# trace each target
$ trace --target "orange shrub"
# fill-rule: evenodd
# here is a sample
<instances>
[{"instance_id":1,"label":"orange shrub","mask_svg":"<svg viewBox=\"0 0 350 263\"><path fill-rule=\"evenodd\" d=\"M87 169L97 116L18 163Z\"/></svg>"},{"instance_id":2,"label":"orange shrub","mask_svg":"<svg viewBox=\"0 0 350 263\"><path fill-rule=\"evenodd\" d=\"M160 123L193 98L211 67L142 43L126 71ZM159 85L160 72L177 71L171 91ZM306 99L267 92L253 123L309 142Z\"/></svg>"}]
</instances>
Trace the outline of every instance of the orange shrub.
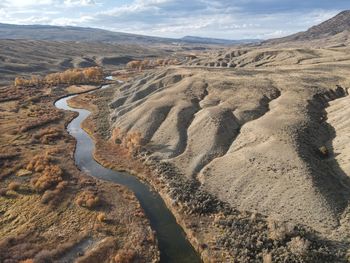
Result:
<instances>
[{"instance_id":1,"label":"orange shrub","mask_svg":"<svg viewBox=\"0 0 350 263\"><path fill-rule=\"evenodd\" d=\"M59 166L50 164L51 158L49 155L36 155L28 164L26 168L27 170L35 172L40 174L39 177L34 178L30 181L32 185L37 191L42 192L57 185L63 181L63 171Z\"/></svg>"},{"instance_id":2,"label":"orange shrub","mask_svg":"<svg viewBox=\"0 0 350 263\"><path fill-rule=\"evenodd\" d=\"M142 61L135 60L133 61L129 61L131 62L127 63L126 67L127 69L131 69L135 70L136 69L140 69L142 64Z\"/></svg>"},{"instance_id":3,"label":"orange shrub","mask_svg":"<svg viewBox=\"0 0 350 263\"><path fill-rule=\"evenodd\" d=\"M32 159L28 164L26 168L26 169L30 171L34 171L39 167L43 166L45 167L49 165L51 160L51 158L47 155L37 155L32 158Z\"/></svg>"},{"instance_id":4,"label":"orange shrub","mask_svg":"<svg viewBox=\"0 0 350 263\"><path fill-rule=\"evenodd\" d=\"M104 213L99 213L97 217L97 220L100 222L105 222L106 220L106 214Z\"/></svg>"},{"instance_id":5,"label":"orange shrub","mask_svg":"<svg viewBox=\"0 0 350 263\"><path fill-rule=\"evenodd\" d=\"M142 144L142 138L141 133L137 132L131 132L133 133L129 133L124 137L122 145L127 149L128 149L129 153L131 153L139 150Z\"/></svg>"},{"instance_id":6,"label":"orange shrub","mask_svg":"<svg viewBox=\"0 0 350 263\"><path fill-rule=\"evenodd\" d=\"M90 81L99 81L103 80L103 78L104 74L102 69L98 67L91 67L83 70L83 75L84 73L85 79L86 79Z\"/></svg>"},{"instance_id":7,"label":"orange shrub","mask_svg":"<svg viewBox=\"0 0 350 263\"><path fill-rule=\"evenodd\" d=\"M76 204L82 207L90 208L90 209L98 206L100 202L100 198L94 193L90 191L84 191L80 193L76 199Z\"/></svg>"},{"instance_id":8,"label":"orange shrub","mask_svg":"<svg viewBox=\"0 0 350 263\"><path fill-rule=\"evenodd\" d=\"M25 79L20 77L16 77L14 83L14 84L16 87L19 86L24 86L28 84L27 82L29 82Z\"/></svg>"},{"instance_id":9,"label":"orange shrub","mask_svg":"<svg viewBox=\"0 0 350 263\"><path fill-rule=\"evenodd\" d=\"M138 151L143 144L143 140L142 135L140 132L130 132L127 134L122 133L120 129L116 127L113 131L112 136L112 140L117 143L122 145L125 149L127 149L129 153L132 153Z\"/></svg>"},{"instance_id":10,"label":"orange shrub","mask_svg":"<svg viewBox=\"0 0 350 263\"><path fill-rule=\"evenodd\" d=\"M62 177L63 173L60 167L56 165L48 165L50 166L46 166L42 173L39 177L34 179L31 181L34 188L40 192L44 191L52 187L57 185L59 182L64 181Z\"/></svg>"},{"instance_id":11,"label":"orange shrub","mask_svg":"<svg viewBox=\"0 0 350 263\"><path fill-rule=\"evenodd\" d=\"M10 184L9 182L8 188L9 190L18 191L20 188L20 184L17 182L11 182Z\"/></svg>"},{"instance_id":12,"label":"orange shrub","mask_svg":"<svg viewBox=\"0 0 350 263\"><path fill-rule=\"evenodd\" d=\"M79 68L69 69L63 72L59 73L55 73L49 74L42 78L38 76L32 76L31 79L25 79L21 77L16 77L14 83L15 86L33 86L44 85L73 84L83 84L94 83L102 81L104 74L102 69L98 67L91 67L89 68L83 68L85 69Z\"/></svg>"}]
</instances>

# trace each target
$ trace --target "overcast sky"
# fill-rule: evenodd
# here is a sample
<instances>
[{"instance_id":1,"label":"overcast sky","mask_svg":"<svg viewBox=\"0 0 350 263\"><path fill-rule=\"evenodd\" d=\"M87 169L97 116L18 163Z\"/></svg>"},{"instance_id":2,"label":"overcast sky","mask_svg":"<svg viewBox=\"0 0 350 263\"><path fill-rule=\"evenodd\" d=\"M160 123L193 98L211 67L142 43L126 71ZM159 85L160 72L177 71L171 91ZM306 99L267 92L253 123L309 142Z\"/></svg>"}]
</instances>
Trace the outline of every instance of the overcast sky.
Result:
<instances>
[{"instance_id":1,"label":"overcast sky","mask_svg":"<svg viewBox=\"0 0 350 263\"><path fill-rule=\"evenodd\" d=\"M0 0L0 22L15 24L38 24L61 25L84 26L101 28L116 31L167 37L181 37L187 35L233 39L239 39L256 38L263 39L284 36L295 32L302 31L331 17L343 10L350 9L350 0L344 0L216 0L120 0L116 1L108 0Z\"/></svg>"}]
</instances>

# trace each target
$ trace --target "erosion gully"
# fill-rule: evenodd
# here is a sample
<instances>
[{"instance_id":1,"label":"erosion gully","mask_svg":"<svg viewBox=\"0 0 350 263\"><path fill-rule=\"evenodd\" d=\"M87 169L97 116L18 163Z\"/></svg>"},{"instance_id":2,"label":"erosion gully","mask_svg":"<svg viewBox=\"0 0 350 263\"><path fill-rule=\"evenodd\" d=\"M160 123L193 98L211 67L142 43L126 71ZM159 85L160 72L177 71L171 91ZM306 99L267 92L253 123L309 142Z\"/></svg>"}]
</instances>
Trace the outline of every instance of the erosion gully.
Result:
<instances>
[{"instance_id":1,"label":"erosion gully","mask_svg":"<svg viewBox=\"0 0 350 263\"><path fill-rule=\"evenodd\" d=\"M198 254L187 239L183 230L177 223L175 217L167 207L158 193L152 191L151 187L137 178L137 177L125 172L120 172L105 168L94 160L93 156L94 146L94 141L90 137L81 127L81 123L92 113L88 110L71 108L67 103L68 100L79 95L72 95L56 101L55 106L59 109L77 112L79 115L68 124L67 129L68 133L76 139L77 143L74 155L76 164L79 169L96 178L125 186L134 192L146 214L150 222L152 228L156 233L160 254L160 263L197 263L201 262L200 258ZM110 85L105 85L100 88L103 89L108 88Z\"/></svg>"}]
</instances>

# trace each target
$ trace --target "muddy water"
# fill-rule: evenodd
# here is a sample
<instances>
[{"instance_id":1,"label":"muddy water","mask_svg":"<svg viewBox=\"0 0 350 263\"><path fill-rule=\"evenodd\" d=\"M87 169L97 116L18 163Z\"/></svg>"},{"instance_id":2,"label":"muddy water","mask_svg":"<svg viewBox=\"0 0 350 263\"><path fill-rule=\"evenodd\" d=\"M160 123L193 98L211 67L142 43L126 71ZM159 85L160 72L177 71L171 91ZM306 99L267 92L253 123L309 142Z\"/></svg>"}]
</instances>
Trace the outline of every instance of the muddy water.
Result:
<instances>
[{"instance_id":1,"label":"muddy water","mask_svg":"<svg viewBox=\"0 0 350 263\"><path fill-rule=\"evenodd\" d=\"M83 171L99 179L112 182L123 185L127 187L134 192L150 221L152 229L155 230L159 245L161 256L161 262L168 263L192 263L201 262L199 256L193 248L186 238L183 230L177 223L174 216L166 206L160 195L151 190L149 186L138 179L138 178L127 173L118 172L104 167L99 164L93 159L94 143L87 133L81 128L81 124L91 113L84 109L75 109L68 106L67 101L77 95L73 95L56 101L55 106L60 109L72 111L79 113L79 116L72 120L69 124L66 130L77 140L77 145L75 153L75 161L77 166ZM107 88L107 85L101 88Z\"/></svg>"}]
</instances>

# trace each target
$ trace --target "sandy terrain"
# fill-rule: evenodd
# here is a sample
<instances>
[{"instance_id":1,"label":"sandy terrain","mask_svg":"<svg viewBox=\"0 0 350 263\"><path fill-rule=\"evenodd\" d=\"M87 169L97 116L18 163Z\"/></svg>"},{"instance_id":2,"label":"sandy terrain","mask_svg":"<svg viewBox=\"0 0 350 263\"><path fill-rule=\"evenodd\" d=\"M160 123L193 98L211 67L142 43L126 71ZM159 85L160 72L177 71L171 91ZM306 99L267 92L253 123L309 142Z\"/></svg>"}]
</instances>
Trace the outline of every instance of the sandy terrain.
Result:
<instances>
[{"instance_id":1,"label":"sandy terrain","mask_svg":"<svg viewBox=\"0 0 350 263\"><path fill-rule=\"evenodd\" d=\"M346 131L347 127L344 121L346 114L347 89L350 85L348 74L349 63L348 48L318 49L251 49L247 52L231 51L216 56L216 61L231 54L230 63L236 63L236 68L219 66L214 68L204 62L197 65L194 60L191 67L176 67L146 74L123 86L115 92L115 100L110 103L112 124L116 141L121 142L130 134L140 134L146 149L152 153L152 158L156 158L169 165L174 165L180 176L197 181L207 191L240 211L255 211L274 219L306 225L319 232L325 237L337 240L349 238L348 231L340 231L348 221L342 219L349 217L348 201L350 196ZM319 149L325 144L331 157L323 156ZM207 61L201 57L197 61Z\"/></svg>"},{"instance_id":2,"label":"sandy terrain","mask_svg":"<svg viewBox=\"0 0 350 263\"><path fill-rule=\"evenodd\" d=\"M111 95L118 87L113 85L109 88L92 94L82 95L71 100L70 104L79 108L84 107L95 113L83 123L83 128L92 136L96 142L94 157L105 166L118 170L126 170L152 185L162 197L177 219L178 223L182 226L192 244L199 252L204 262L232 262L233 258L240 262L260 262L273 255L274 262L298 262L302 261L309 262L343 262L344 252L344 247L339 247L315 233L308 227L293 223L283 223L255 212L240 211L230 208L228 204L219 200L204 188L197 184L197 179L186 178L180 175L175 167L167 162L159 162L158 158L146 151L134 152L123 144L116 144L114 140L106 140L106 136L111 130L110 123L103 117L109 111L105 103L111 100Z\"/></svg>"},{"instance_id":3,"label":"sandy terrain","mask_svg":"<svg viewBox=\"0 0 350 263\"><path fill-rule=\"evenodd\" d=\"M332 151L333 149L334 158L345 175L350 175L350 157L349 146L350 140L349 133L350 135L349 114L349 101L350 97L347 97L339 99L335 101L330 102L330 106L326 108L328 118L327 121L328 124L333 127L334 131L334 137L331 142Z\"/></svg>"}]
</instances>

